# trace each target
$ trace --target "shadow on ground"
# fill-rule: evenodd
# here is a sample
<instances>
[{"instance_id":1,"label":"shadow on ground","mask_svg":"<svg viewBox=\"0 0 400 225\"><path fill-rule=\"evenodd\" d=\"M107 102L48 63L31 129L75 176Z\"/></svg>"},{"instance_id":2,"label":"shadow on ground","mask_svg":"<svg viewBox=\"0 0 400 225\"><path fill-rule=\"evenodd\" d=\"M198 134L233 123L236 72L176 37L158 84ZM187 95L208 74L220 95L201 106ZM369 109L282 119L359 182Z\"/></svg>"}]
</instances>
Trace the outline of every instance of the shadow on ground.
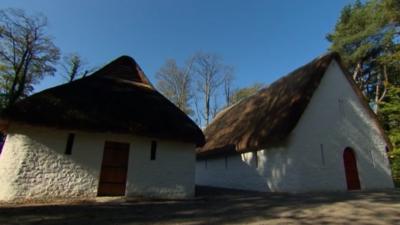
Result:
<instances>
[{"instance_id":1,"label":"shadow on ground","mask_svg":"<svg viewBox=\"0 0 400 225\"><path fill-rule=\"evenodd\" d=\"M240 224L244 223L265 224L341 224L349 223L360 224L395 224L400 222L400 191L396 190L381 192L324 193L292 194L275 194L237 191L200 187L197 191L197 197L191 200L179 201L133 201L123 202L119 201L113 202L73 204L41 205L32 206L16 205L0 205L0 224L85 224L102 224L106 225L125 224Z\"/></svg>"}]
</instances>

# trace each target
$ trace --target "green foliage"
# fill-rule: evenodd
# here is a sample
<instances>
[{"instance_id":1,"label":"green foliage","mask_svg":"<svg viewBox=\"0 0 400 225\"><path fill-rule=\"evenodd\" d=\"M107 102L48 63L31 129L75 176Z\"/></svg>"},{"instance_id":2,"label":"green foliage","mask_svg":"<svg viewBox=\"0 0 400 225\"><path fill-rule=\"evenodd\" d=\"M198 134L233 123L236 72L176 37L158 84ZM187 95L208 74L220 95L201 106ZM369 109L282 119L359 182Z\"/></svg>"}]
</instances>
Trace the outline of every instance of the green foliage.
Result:
<instances>
[{"instance_id":1,"label":"green foliage","mask_svg":"<svg viewBox=\"0 0 400 225\"><path fill-rule=\"evenodd\" d=\"M339 52L347 68L353 75L353 77L368 99L375 107L382 124L390 139L393 145L393 150L390 154L394 178L400 179L400 0L368 0L364 2L356 1L354 4L344 7L333 32L327 35L327 39L331 42L330 50Z\"/></svg>"},{"instance_id":2,"label":"green foliage","mask_svg":"<svg viewBox=\"0 0 400 225\"><path fill-rule=\"evenodd\" d=\"M85 76L89 71L85 69L86 63L78 53L71 53L69 54L64 56L61 65L63 67L64 71L63 77L65 78L67 82L71 82L75 80Z\"/></svg>"},{"instance_id":3,"label":"green foliage","mask_svg":"<svg viewBox=\"0 0 400 225\"><path fill-rule=\"evenodd\" d=\"M348 65L355 64L364 59L382 44L382 36L379 31L387 21L381 12L382 8L378 2L379 1L370 1L364 4L357 2L353 5L347 6L343 9L339 21L336 25L334 32L328 35L328 39L332 44L331 49L339 52L343 54L343 59Z\"/></svg>"},{"instance_id":4,"label":"green foliage","mask_svg":"<svg viewBox=\"0 0 400 225\"><path fill-rule=\"evenodd\" d=\"M396 11L393 7L399 7L399 0L371 0L364 3L358 1L353 5L349 5L344 8L333 32L328 34L327 38L332 44L330 49L340 53L345 64L352 73L355 80L362 89L366 96L372 100L377 104L383 95L385 87L383 70L394 70L394 67L399 67L399 42L400 32L399 34L400 24L398 19L400 16L400 11ZM398 79L399 75L391 73L392 76L387 77L387 79Z\"/></svg>"},{"instance_id":5,"label":"green foliage","mask_svg":"<svg viewBox=\"0 0 400 225\"><path fill-rule=\"evenodd\" d=\"M390 157L392 165L393 175L394 179L400 183L400 87L390 86L384 102L382 103L380 108L379 117L385 129L388 133L394 149L390 152Z\"/></svg>"},{"instance_id":6,"label":"green foliage","mask_svg":"<svg viewBox=\"0 0 400 225\"><path fill-rule=\"evenodd\" d=\"M5 72L8 70L6 66L2 64L0 64L0 111L6 107L7 101L7 97L6 92L10 87L9 82L6 81L12 78Z\"/></svg>"},{"instance_id":7,"label":"green foliage","mask_svg":"<svg viewBox=\"0 0 400 225\"><path fill-rule=\"evenodd\" d=\"M383 2L383 6L386 13L387 18L392 22L395 23L400 23L400 1L396 0L384 0Z\"/></svg>"},{"instance_id":8,"label":"green foliage","mask_svg":"<svg viewBox=\"0 0 400 225\"><path fill-rule=\"evenodd\" d=\"M252 85L251 86L238 89L234 91L231 97L231 104L234 104L254 94L261 89L264 85L261 83L256 83Z\"/></svg>"},{"instance_id":9,"label":"green foliage","mask_svg":"<svg viewBox=\"0 0 400 225\"><path fill-rule=\"evenodd\" d=\"M385 129L386 130L391 131L395 131L396 135L393 136L392 144L397 147L400 148L400 87L393 86L389 86L388 91L383 102L381 104L379 115L382 120L383 125Z\"/></svg>"},{"instance_id":10,"label":"green foliage","mask_svg":"<svg viewBox=\"0 0 400 225\"><path fill-rule=\"evenodd\" d=\"M15 9L7 9L5 10L0 10L0 101L1 107L9 107L17 101L31 93L33 89L33 85L42 80L45 76L54 74L56 70L56 64L59 58L59 49L55 46L50 37L46 34L47 22L47 18L42 15L27 15L23 10Z\"/></svg>"}]
</instances>

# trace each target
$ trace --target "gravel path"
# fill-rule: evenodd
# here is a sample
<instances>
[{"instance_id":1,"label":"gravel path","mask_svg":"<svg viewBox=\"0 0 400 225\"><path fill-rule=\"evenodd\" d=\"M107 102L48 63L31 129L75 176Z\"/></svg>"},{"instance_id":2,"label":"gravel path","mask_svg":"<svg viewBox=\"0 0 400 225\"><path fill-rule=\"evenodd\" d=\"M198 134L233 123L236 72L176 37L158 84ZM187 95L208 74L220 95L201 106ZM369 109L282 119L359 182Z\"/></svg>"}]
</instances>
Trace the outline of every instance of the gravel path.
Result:
<instances>
[{"instance_id":1,"label":"gravel path","mask_svg":"<svg viewBox=\"0 0 400 225\"><path fill-rule=\"evenodd\" d=\"M326 193L302 194L272 194L235 191L219 189L200 188L196 199L181 201L146 201L132 200L126 201L118 198L100 199L96 202L80 202L27 205L0 205L0 225L16 224L20 225L33 224L70 224L85 225L96 224L100 225L133 224L351 224L400 224L400 190L395 190L380 192Z\"/></svg>"}]
</instances>

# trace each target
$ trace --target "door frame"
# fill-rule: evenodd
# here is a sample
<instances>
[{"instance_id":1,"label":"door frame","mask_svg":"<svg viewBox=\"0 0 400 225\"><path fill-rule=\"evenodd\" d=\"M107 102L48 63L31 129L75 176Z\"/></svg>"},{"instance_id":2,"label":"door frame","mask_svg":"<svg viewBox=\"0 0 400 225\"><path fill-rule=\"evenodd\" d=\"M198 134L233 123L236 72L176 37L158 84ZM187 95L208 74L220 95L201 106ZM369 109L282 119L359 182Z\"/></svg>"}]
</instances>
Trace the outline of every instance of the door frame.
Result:
<instances>
[{"instance_id":1,"label":"door frame","mask_svg":"<svg viewBox=\"0 0 400 225\"><path fill-rule=\"evenodd\" d=\"M104 143L102 160L101 163L101 167L99 177L99 181L97 191L97 196L125 196L126 194L126 187L128 179L129 160L130 150L130 143L128 142L110 141L105 141ZM121 150L126 151L126 160L122 163L125 164L120 166L110 165L105 165L105 162L107 162L107 159L105 158L106 154L105 154L107 150L115 151L119 151ZM113 168L122 169L123 171L123 177L124 175L123 181L114 183L115 182L105 181L103 180L105 175L106 175L105 171L108 169ZM121 190L118 194L104 193L107 192L100 188L104 188L105 187L101 185L107 184L107 183L112 185L112 184L116 185L120 184L121 186L123 183L123 191L121 188Z\"/></svg>"},{"instance_id":2,"label":"door frame","mask_svg":"<svg viewBox=\"0 0 400 225\"><path fill-rule=\"evenodd\" d=\"M351 191L354 190L361 190L361 184L358 169L357 162L357 158L354 150L350 147L346 147L343 151L343 163L345 175L346 180L347 190Z\"/></svg>"}]
</instances>

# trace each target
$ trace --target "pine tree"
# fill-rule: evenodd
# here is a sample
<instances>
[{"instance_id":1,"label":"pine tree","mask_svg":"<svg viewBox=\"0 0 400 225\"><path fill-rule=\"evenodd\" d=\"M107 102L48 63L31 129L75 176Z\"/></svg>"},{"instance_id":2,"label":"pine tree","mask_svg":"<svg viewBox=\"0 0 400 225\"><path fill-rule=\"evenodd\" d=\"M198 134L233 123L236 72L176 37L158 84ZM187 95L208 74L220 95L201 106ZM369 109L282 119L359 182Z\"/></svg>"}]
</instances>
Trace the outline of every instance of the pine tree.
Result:
<instances>
[{"instance_id":1,"label":"pine tree","mask_svg":"<svg viewBox=\"0 0 400 225\"><path fill-rule=\"evenodd\" d=\"M346 67L352 74L354 79L370 102L374 106L374 110L379 116L385 130L389 136L394 148L390 154L392 165L392 169L395 181L400 180L400 40L400 0L370 0L365 2L357 1L352 5L344 7L333 32L328 34L327 38L331 43L330 50L335 51L340 53Z\"/></svg>"}]
</instances>

